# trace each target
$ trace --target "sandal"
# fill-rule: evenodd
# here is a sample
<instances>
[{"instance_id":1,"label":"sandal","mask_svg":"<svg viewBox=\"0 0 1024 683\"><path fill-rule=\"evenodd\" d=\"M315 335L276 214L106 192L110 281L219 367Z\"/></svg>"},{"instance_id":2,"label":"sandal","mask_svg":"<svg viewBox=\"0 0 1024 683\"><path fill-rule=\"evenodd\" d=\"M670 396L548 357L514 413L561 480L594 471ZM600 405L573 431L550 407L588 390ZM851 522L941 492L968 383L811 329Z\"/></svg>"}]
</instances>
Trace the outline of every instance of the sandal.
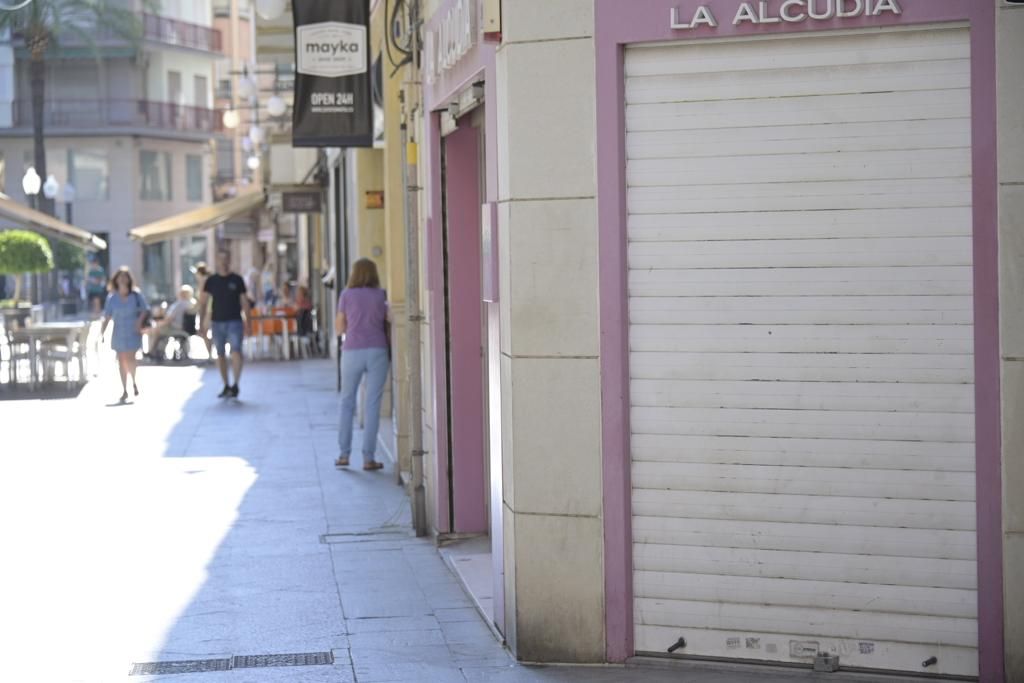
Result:
<instances>
[{"instance_id":1,"label":"sandal","mask_svg":"<svg viewBox=\"0 0 1024 683\"><path fill-rule=\"evenodd\" d=\"M367 462L363 464L363 470L372 471L379 470L383 468L383 464L375 461Z\"/></svg>"},{"instance_id":2,"label":"sandal","mask_svg":"<svg viewBox=\"0 0 1024 683\"><path fill-rule=\"evenodd\" d=\"M349 467L349 457L345 456L339 456L334 463L336 467Z\"/></svg>"}]
</instances>

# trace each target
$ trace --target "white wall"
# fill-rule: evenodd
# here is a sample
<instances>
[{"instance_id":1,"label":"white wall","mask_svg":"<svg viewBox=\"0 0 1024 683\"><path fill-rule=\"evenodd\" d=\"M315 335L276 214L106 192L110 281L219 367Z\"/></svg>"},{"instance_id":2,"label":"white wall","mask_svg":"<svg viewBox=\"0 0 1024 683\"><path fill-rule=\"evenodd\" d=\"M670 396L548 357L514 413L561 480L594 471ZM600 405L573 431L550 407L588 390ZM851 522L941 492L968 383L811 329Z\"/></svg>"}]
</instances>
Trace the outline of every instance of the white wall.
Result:
<instances>
[{"instance_id":1,"label":"white wall","mask_svg":"<svg viewBox=\"0 0 1024 683\"><path fill-rule=\"evenodd\" d=\"M204 106L196 101L194 90L194 75L203 76L206 80L207 93L205 107L213 108L214 71L213 67L214 59L209 56L168 49L169 50L152 50L147 53L149 60L146 83L146 99L159 102L169 102L168 85L168 72L173 70L181 73L182 98L177 104L188 106Z\"/></svg>"},{"instance_id":2,"label":"white wall","mask_svg":"<svg viewBox=\"0 0 1024 683\"><path fill-rule=\"evenodd\" d=\"M506 631L518 657L529 661L604 661L604 599L598 336L594 63L592 0L519 0L503 3L503 42L497 54L501 375L505 521Z\"/></svg>"},{"instance_id":3,"label":"white wall","mask_svg":"<svg viewBox=\"0 0 1024 683\"><path fill-rule=\"evenodd\" d=\"M161 0L159 7L158 15L204 26L212 26L213 20L212 0Z\"/></svg>"}]
</instances>

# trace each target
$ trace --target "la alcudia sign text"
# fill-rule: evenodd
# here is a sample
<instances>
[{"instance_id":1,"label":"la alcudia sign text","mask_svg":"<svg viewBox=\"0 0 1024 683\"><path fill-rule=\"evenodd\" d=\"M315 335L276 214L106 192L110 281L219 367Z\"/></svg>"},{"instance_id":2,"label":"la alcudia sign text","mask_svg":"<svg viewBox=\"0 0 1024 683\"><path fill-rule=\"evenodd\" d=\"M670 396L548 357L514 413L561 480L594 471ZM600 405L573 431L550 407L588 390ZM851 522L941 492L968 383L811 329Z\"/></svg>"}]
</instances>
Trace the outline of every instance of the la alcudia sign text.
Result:
<instances>
[{"instance_id":1,"label":"la alcudia sign text","mask_svg":"<svg viewBox=\"0 0 1024 683\"><path fill-rule=\"evenodd\" d=\"M758 2L741 2L731 20L734 26L791 23L800 23L810 20L821 21L903 14L898 0L786 0L782 2L762 0ZM676 6L671 11L671 28L677 30L694 29L704 26L717 28L720 22L708 5L700 5L690 13Z\"/></svg>"}]
</instances>

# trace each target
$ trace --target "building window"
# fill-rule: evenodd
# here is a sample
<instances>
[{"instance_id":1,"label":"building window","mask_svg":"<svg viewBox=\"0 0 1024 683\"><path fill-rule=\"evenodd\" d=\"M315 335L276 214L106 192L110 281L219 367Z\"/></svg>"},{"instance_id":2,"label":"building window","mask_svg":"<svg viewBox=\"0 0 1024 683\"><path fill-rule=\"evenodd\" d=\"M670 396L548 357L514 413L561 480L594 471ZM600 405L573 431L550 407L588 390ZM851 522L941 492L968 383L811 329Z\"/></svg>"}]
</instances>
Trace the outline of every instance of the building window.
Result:
<instances>
[{"instance_id":1,"label":"building window","mask_svg":"<svg viewBox=\"0 0 1024 683\"><path fill-rule=\"evenodd\" d=\"M202 157L198 155L186 155L186 181L187 197L188 201L203 201L203 178Z\"/></svg>"},{"instance_id":2,"label":"building window","mask_svg":"<svg viewBox=\"0 0 1024 683\"><path fill-rule=\"evenodd\" d=\"M218 181L227 182L233 180L235 176L234 159L234 140L231 138L223 138L217 140L217 177Z\"/></svg>"},{"instance_id":3,"label":"building window","mask_svg":"<svg viewBox=\"0 0 1024 683\"><path fill-rule=\"evenodd\" d=\"M193 78L194 102L194 106L201 108L209 108L209 91L208 80L206 76L194 75Z\"/></svg>"},{"instance_id":4,"label":"building window","mask_svg":"<svg viewBox=\"0 0 1024 683\"><path fill-rule=\"evenodd\" d=\"M171 167L172 159L170 152L157 152L145 150L140 150L140 198L144 200L164 200L168 201L172 199Z\"/></svg>"},{"instance_id":5,"label":"building window","mask_svg":"<svg viewBox=\"0 0 1024 683\"><path fill-rule=\"evenodd\" d=\"M68 165L70 169L70 181L75 189L76 201L83 200L109 200L109 181L110 167L108 154L105 150L89 149L73 149L68 151Z\"/></svg>"}]
</instances>

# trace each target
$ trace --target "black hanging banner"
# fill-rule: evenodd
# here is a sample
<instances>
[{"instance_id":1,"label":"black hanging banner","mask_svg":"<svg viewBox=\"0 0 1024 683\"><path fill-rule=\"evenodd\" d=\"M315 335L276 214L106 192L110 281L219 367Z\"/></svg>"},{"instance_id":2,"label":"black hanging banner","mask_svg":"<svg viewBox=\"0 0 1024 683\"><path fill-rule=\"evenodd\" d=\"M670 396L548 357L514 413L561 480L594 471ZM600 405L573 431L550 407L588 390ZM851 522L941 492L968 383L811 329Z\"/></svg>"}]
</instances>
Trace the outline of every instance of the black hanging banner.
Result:
<instances>
[{"instance_id":1,"label":"black hanging banner","mask_svg":"<svg viewBox=\"0 0 1024 683\"><path fill-rule=\"evenodd\" d=\"M295 30L296 70L293 113L293 147L373 147L373 125L369 51L369 0L292 0Z\"/></svg>"}]
</instances>

